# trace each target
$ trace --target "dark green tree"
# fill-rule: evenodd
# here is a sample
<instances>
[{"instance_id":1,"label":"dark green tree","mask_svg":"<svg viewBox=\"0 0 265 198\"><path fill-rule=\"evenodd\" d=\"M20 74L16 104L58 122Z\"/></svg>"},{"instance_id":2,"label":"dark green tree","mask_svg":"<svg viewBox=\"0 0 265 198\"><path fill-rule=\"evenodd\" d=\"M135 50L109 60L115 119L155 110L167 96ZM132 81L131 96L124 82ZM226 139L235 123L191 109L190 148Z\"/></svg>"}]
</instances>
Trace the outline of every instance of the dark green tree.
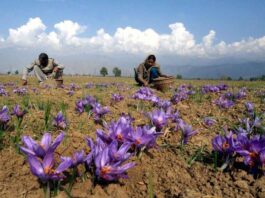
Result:
<instances>
[{"instance_id":1,"label":"dark green tree","mask_svg":"<svg viewBox=\"0 0 265 198\"><path fill-rule=\"evenodd\" d=\"M121 75L121 71L118 67L114 67L113 69L113 73L115 77L120 77Z\"/></svg>"},{"instance_id":2,"label":"dark green tree","mask_svg":"<svg viewBox=\"0 0 265 198\"><path fill-rule=\"evenodd\" d=\"M104 78L107 74L108 76L108 71L106 67L102 67L100 71L100 73Z\"/></svg>"},{"instance_id":3,"label":"dark green tree","mask_svg":"<svg viewBox=\"0 0 265 198\"><path fill-rule=\"evenodd\" d=\"M19 71L17 69L14 73L16 74L14 75L18 75L19 73Z\"/></svg>"},{"instance_id":4,"label":"dark green tree","mask_svg":"<svg viewBox=\"0 0 265 198\"><path fill-rule=\"evenodd\" d=\"M176 77L176 79L182 79L182 75L178 74Z\"/></svg>"},{"instance_id":5,"label":"dark green tree","mask_svg":"<svg viewBox=\"0 0 265 198\"><path fill-rule=\"evenodd\" d=\"M242 76L240 76L238 80L240 81L244 80Z\"/></svg>"}]
</instances>

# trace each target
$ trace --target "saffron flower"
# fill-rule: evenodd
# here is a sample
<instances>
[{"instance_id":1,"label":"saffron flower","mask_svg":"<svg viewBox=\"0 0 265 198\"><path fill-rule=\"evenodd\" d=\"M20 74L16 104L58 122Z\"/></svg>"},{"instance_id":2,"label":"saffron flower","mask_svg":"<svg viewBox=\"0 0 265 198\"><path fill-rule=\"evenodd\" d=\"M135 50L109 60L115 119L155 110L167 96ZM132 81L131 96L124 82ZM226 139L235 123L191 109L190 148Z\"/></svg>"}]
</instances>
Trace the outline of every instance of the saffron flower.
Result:
<instances>
[{"instance_id":1,"label":"saffron flower","mask_svg":"<svg viewBox=\"0 0 265 198\"><path fill-rule=\"evenodd\" d=\"M132 98L137 99L144 100L148 101L151 100L154 95L154 93L150 88L146 87L142 87L136 91L133 95Z\"/></svg>"},{"instance_id":2,"label":"saffron flower","mask_svg":"<svg viewBox=\"0 0 265 198\"><path fill-rule=\"evenodd\" d=\"M253 114L254 110L254 106L253 103L250 102L246 102L245 105L246 109L248 113Z\"/></svg>"},{"instance_id":3,"label":"saffron flower","mask_svg":"<svg viewBox=\"0 0 265 198\"><path fill-rule=\"evenodd\" d=\"M233 106L234 104L234 102L232 100L228 99L224 96L219 97L216 101L215 99L214 103L215 104L221 108L226 109L227 109Z\"/></svg>"},{"instance_id":4,"label":"saffron flower","mask_svg":"<svg viewBox=\"0 0 265 198\"><path fill-rule=\"evenodd\" d=\"M122 95L113 93L111 97L111 100L114 102L118 102L124 99L124 97Z\"/></svg>"},{"instance_id":5,"label":"saffron flower","mask_svg":"<svg viewBox=\"0 0 265 198\"><path fill-rule=\"evenodd\" d=\"M192 126L189 125L184 122L180 122L179 125L180 128L182 133L182 142L183 144L187 144L188 143L188 139L192 136L198 133L197 132L197 131L192 129Z\"/></svg>"},{"instance_id":6,"label":"saffron flower","mask_svg":"<svg viewBox=\"0 0 265 198\"><path fill-rule=\"evenodd\" d=\"M135 166L135 163L131 162L124 164L122 164L122 161L115 162L117 161L115 160L114 162L112 158L111 159L110 151L111 147L110 146L106 146L103 150L96 155L95 158L96 174L99 179L103 179L109 181L114 181L119 179L120 178L128 178L127 174L127 170Z\"/></svg>"},{"instance_id":7,"label":"saffron flower","mask_svg":"<svg viewBox=\"0 0 265 198\"><path fill-rule=\"evenodd\" d=\"M124 162L129 159L132 155L132 153L129 153L128 150L130 149L131 145L131 144L132 143L128 142L123 143L119 148L119 143L117 141L113 141L109 146L110 147L109 154L113 161L116 162Z\"/></svg>"},{"instance_id":8,"label":"saffron flower","mask_svg":"<svg viewBox=\"0 0 265 198\"><path fill-rule=\"evenodd\" d=\"M146 148L148 149L156 146L156 141L157 137L162 133L156 132L156 131L155 127L150 128L147 126L143 126L145 127L137 127L135 131L131 132L128 137L129 141L138 149Z\"/></svg>"},{"instance_id":9,"label":"saffron flower","mask_svg":"<svg viewBox=\"0 0 265 198\"><path fill-rule=\"evenodd\" d=\"M209 117L205 117L204 120L204 124L209 127L213 125L215 125L213 124L217 121L215 120L214 119Z\"/></svg>"},{"instance_id":10,"label":"saffron flower","mask_svg":"<svg viewBox=\"0 0 265 198\"><path fill-rule=\"evenodd\" d=\"M41 160L35 156L31 155L28 156L28 160L32 174L39 178L43 183L50 181L57 181L62 179L65 177L62 172L69 168L71 164L71 161L69 160L65 160L59 164L57 168L54 167L55 165L54 155L51 151L44 156L43 160Z\"/></svg>"},{"instance_id":11,"label":"saffron flower","mask_svg":"<svg viewBox=\"0 0 265 198\"><path fill-rule=\"evenodd\" d=\"M104 142L109 143L115 140L121 143L125 142L128 138L128 134L130 134L133 130L131 126L131 120L126 118L127 117L122 116L116 122L112 122L105 126L105 128L108 130L108 134L106 134L101 130L97 130L97 134L99 138L101 138Z\"/></svg>"},{"instance_id":12,"label":"saffron flower","mask_svg":"<svg viewBox=\"0 0 265 198\"><path fill-rule=\"evenodd\" d=\"M236 150L237 153L244 157L244 163L252 168L254 167L258 167L264 165L264 161L265 143L265 138L263 137L258 136L254 136L252 139L247 142L242 143L240 147L239 145Z\"/></svg>"},{"instance_id":13,"label":"saffron flower","mask_svg":"<svg viewBox=\"0 0 265 198\"><path fill-rule=\"evenodd\" d=\"M115 181L119 179L120 178L127 178L127 170L135 166L135 163L131 162L124 164L125 161L129 159L129 158L133 155L127 151L130 149L131 144L127 142L120 145L117 141L113 140L110 144L106 144L102 139L97 136L96 140L94 143L92 139L86 137L87 144L90 148L90 152L87 156L87 160L86 163L88 166L92 163L93 163L95 170L92 172L95 172L98 179L102 179L108 181Z\"/></svg>"},{"instance_id":14,"label":"saffron flower","mask_svg":"<svg viewBox=\"0 0 265 198\"><path fill-rule=\"evenodd\" d=\"M59 129L66 129L67 125L66 119L64 117L62 112L60 111L56 116L53 121L53 126L57 127Z\"/></svg>"},{"instance_id":15,"label":"saffron flower","mask_svg":"<svg viewBox=\"0 0 265 198\"><path fill-rule=\"evenodd\" d=\"M88 89L93 88L94 84L95 83L86 83L85 85L85 89L86 88Z\"/></svg>"},{"instance_id":16,"label":"saffron flower","mask_svg":"<svg viewBox=\"0 0 265 198\"><path fill-rule=\"evenodd\" d=\"M17 118L22 119L27 112L26 110L21 110L19 105L15 105L15 107L13 109L13 113L11 114L16 115Z\"/></svg>"},{"instance_id":17,"label":"saffron flower","mask_svg":"<svg viewBox=\"0 0 265 198\"><path fill-rule=\"evenodd\" d=\"M162 129L167 123L168 116L167 115L163 110L159 110L157 109L152 112L148 113L149 118L154 126L156 127L157 131L161 131Z\"/></svg>"},{"instance_id":18,"label":"saffron flower","mask_svg":"<svg viewBox=\"0 0 265 198\"><path fill-rule=\"evenodd\" d=\"M0 127L1 129L5 129L7 125L7 123L8 123L10 119L10 115L8 114L8 110L7 106L3 106L2 110L0 112Z\"/></svg>"},{"instance_id":19,"label":"saffron flower","mask_svg":"<svg viewBox=\"0 0 265 198\"><path fill-rule=\"evenodd\" d=\"M99 122L103 116L109 112L109 111L108 107L102 107L102 105L98 103L97 103L93 106L92 113L93 111L93 115L95 122Z\"/></svg>"},{"instance_id":20,"label":"saffron flower","mask_svg":"<svg viewBox=\"0 0 265 198\"><path fill-rule=\"evenodd\" d=\"M41 143L38 143L29 136L24 136L22 137L22 141L24 144L24 146L21 146L20 149L24 154L29 155L35 156L39 157L43 159L48 152L54 152L59 145L62 141L64 137L64 132L61 132L52 142L52 138L50 133L45 133L42 138L40 142Z\"/></svg>"},{"instance_id":21,"label":"saffron flower","mask_svg":"<svg viewBox=\"0 0 265 198\"><path fill-rule=\"evenodd\" d=\"M84 104L82 100L78 100L76 103L76 105L75 110L80 114L84 112Z\"/></svg>"},{"instance_id":22,"label":"saffron flower","mask_svg":"<svg viewBox=\"0 0 265 198\"><path fill-rule=\"evenodd\" d=\"M212 141L212 145L214 150L220 152L218 153L227 154L232 154L234 151L234 143L233 134L230 130L230 132L224 136L220 135L217 135Z\"/></svg>"},{"instance_id":23,"label":"saffron flower","mask_svg":"<svg viewBox=\"0 0 265 198\"><path fill-rule=\"evenodd\" d=\"M15 94L20 95L23 96L21 95L26 95L28 91L27 90L27 89L23 87L24 88L17 88L13 90L13 93L17 93Z\"/></svg>"},{"instance_id":24,"label":"saffron flower","mask_svg":"<svg viewBox=\"0 0 265 198\"><path fill-rule=\"evenodd\" d=\"M8 94L5 90L5 89L0 87L0 96L7 96Z\"/></svg>"},{"instance_id":25,"label":"saffron flower","mask_svg":"<svg viewBox=\"0 0 265 198\"><path fill-rule=\"evenodd\" d=\"M86 155L85 157L85 153L84 150L80 150L82 151L73 152L75 153L71 156L73 157L61 157L62 161L70 161L70 166L69 166L70 168L77 167L78 165L83 163L88 160L87 157Z\"/></svg>"}]
</instances>

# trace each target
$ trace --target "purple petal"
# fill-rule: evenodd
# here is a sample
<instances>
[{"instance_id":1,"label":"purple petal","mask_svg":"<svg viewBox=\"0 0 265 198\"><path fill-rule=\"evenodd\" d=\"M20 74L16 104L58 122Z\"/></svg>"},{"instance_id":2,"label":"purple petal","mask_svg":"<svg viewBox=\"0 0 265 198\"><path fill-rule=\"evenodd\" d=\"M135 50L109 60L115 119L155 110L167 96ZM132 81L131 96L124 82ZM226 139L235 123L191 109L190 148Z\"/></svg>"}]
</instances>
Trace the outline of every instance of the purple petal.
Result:
<instances>
[{"instance_id":1,"label":"purple petal","mask_svg":"<svg viewBox=\"0 0 265 198\"><path fill-rule=\"evenodd\" d=\"M50 147L50 151L53 152L58 146L62 141L64 138L64 132L61 132L55 139Z\"/></svg>"},{"instance_id":2,"label":"purple petal","mask_svg":"<svg viewBox=\"0 0 265 198\"><path fill-rule=\"evenodd\" d=\"M29 157L28 155L28 160L30 167L30 171L31 169L32 174L42 179L46 178L45 177L44 169L43 169L42 165L39 160L35 157L30 155Z\"/></svg>"},{"instance_id":3,"label":"purple petal","mask_svg":"<svg viewBox=\"0 0 265 198\"><path fill-rule=\"evenodd\" d=\"M46 151L48 150L50 145L51 145L52 138L50 133L45 133L42 138L40 143L43 149Z\"/></svg>"},{"instance_id":4,"label":"purple petal","mask_svg":"<svg viewBox=\"0 0 265 198\"><path fill-rule=\"evenodd\" d=\"M72 160L70 159L66 159L68 160L65 160L59 164L59 165L55 171L56 174L57 172L57 174L62 172L69 168L72 164Z\"/></svg>"}]
</instances>

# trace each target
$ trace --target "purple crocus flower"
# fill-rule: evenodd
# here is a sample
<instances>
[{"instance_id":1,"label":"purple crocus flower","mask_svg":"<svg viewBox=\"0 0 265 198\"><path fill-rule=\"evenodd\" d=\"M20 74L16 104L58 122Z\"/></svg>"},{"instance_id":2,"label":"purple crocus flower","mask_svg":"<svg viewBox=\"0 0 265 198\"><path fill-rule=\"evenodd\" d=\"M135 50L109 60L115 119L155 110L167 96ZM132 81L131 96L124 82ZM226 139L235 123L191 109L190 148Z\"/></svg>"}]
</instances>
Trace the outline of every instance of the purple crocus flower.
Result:
<instances>
[{"instance_id":1,"label":"purple crocus flower","mask_svg":"<svg viewBox=\"0 0 265 198\"><path fill-rule=\"evenodd\" d=\"M95 98L93 96L87 95L83 100L83 104L85 105L94 106L97 102Z\"/></svg>"},{"instance_id":2,"label":"purple crocus flower","mask_svg":"<svg viewBox=\"0 0 265 198\"><path fill-rule=\"evenodd\" d=\"M62 161L70 161L71 163L70 168L77 167L78 165L83 163L88 160L87 157L86 155L85 157L85 153L84 150L80 150L82 151L73 152L75 153L71 156L73 157L61 157Z\"/></svg>"},{"instance_id":3,"label":"purple crocus flower","mask_svg":"<svg viewBox=\"0 0 265 198\"><path fill-rule=\"evenodd\" d=\"M95 144L91 138L86 138L87 145L89 146L90 150L88 154L85 159L87 165L90 166L91 162L93 162L94 160L95 165L98 164L98 161L102 155L102 154L106 149L107 147L108 151L108 156L109 158L108 163L110 164L119 165L126 161L127 160L133 155L127 151L131 148L131 143L127 142L124 143L120 145L119 141L114 140L108 144L105 143L97 134L97 137L95 142ZM109 179L112 180L114 179Z\"/></svg>"},{"instance_id":4,"label":"purple crocus flower","mask_svg":"<svg viewBox=\"0 0 265 198\"><path fill-rule=\"evenodd\" d=\"M2 110L0 112L0 128L5 129L7 124L8 123L10 119L10 115L8 113L8 108L7 106L3 106Z\"/></svg>"},{"instance_id":5,"label":"purple crocus flower","mask_svg":"<svg viewBox=\"0 0 265 198\"><path fill-rule=\"evenodd\" d=\"M35 94L39 94L39 90L36 88L32 88L32 90Z\"/></svg>"},{"instance_id":6,"label":"purple crocus flower","mask_svg":"<svg viewBox=\"0 0 265 198\"><path fill-rule=\"evenodd\" d=\"M244 162L245 164L250 166L251 167L260 166L264 163L264 159L263 161L265 146L264 148L265 142L265 138L262 138L258 136L254 136L249 142L242 144L242 147L238 146L236 150L237 153L244 157Z\"/></svg>"},{"instance_id":7,"label":"purple crocus flower","mask_svg":"<svg viewBox=\"0 0 265 198\"><path fill-rule=\"evenodd\" d=\"M165 112L169 112L171 109L172 103L168 100L159 100L155 105L159 108L163 109Z\"/></svg>"},{"instance_id":8,"label":"purple crocus flower","mask_svg":"<svg viewBox=\"0 0 265 198\"><path fill-rule=\"evenodd\" d=\"M80 87L74 83L70 83L69 88L70 90L74 91L78 89L80 89Z\"/></svg>"},{"instance_id":9,"label":"purple crocus flower","mask_svg":"<svg viewBox=\"0 0 265 198\"><path fill-rule=\"evenodd\" d=\"M8 96L8 94L5 90L5 89L0 87L0 96Z\"/></svg>"},{"instance_id":10,"label":"purple crocus flower","mask_svg":"<svg viewBox=\"0 0 265 198\"><path fill-rule=\"evenodd\" d=\"M154 95L154 93L150 88L146 87L142 87L136 91L133 95L132 98L137 99L150 101Z\"/></svg>"},{"instance_id":11,"label":"purple crocus flower","mask_svg":"<svg viewBox=\"0 0 265 198\"><path fill-rule=\"evenodd\" d=\"M194 135L197 134L197 130L193 130L192 128L193 127L189 125L184 122L180 122L179 125L180 128L182 133L182 140L183 144L187 144L189 138Z\"/></svg>"},{"instance_id":12,"label":"purple crocus flower","mask_svg":"<svg viewBox=\"0 0 265 198\"><path fill-rule=\"evenodd\" d=\"M15 105L15 107L13 109L13 113L12 114L17 116L15 117L22 119L27 112L26 110L21 110L19 105Z\"/></svg>"},{"instance_id":13,"label":"purple crocus flower","mask_svg":"<svg viewBox=\"0 0 265 198\"><path fill-rule=\"evenodd\" d=\"M108 131L108 134L106 134L101 130L98 129L97 132L97 136L103 140L104 142L109 143L115 140L121 143L125 142L127 140L128 136L131 132L133 130L131 126L131 120L128 120L125 116L124 118L123 116L119 118L117 122L112 122L109 124L105 126Z\"/></svg>"},{"instance_id":14,"label":"purple crocus flower","mask_svg":"<svg viewBox=\"0 0 265 198\"><path fill-rule=\"evenodd\" d=\"M35 156L31 155L28 156L28 160L32 174L39 178L43 183L50 181L57 181L63 179L65 176L61 173L70 167L71 165L71 161L69 160L65 160L59 164L57 168L54 167L55 163L54 156L52 152L48 152L44 157L43 160L41 160Z\"/></svg>"},{"instance_id":15,"label":"purple crocus flower","mask_svg":"<svg viewBox=\"0 0 265 198\"><path fill-rule=\"evenodd\" d=\"M148 149L154 147L156 144L156 140L157 138L161 133L156 132L156 131L155 127L150 128L146 126L142 127L137 127L135 131L131 132L128 137L128 139L133 145L134 146L138 149L146 148Z\"/></svg>"},{"instance_id":16,"label":"purple crocus flower","mask_svg":"<svg viewBox=\"0 0 265 198\"><path fill-rule=\"evenodd\" d=\"M158 96L154 95L152 96L150 96L149 99L152 103L153 101L153 103L156 107L161 100Z\"/></svg>"},{"instance_id":17,"label":"purple crocus flower","mask_svg":"<svg viewBox=\"0 0 265 198\"><path fill-rule=\"evenodd\" d=\"M111 97L111 100L114 102L118 102L124 99L124 97L122 95L113 93Z\"/></svg>"},{"instance_id":18,"label":"purple crocus flower","mask_svg":"<svg viewBox=\"0 0 265 198\"><path fill-rule=\"evenodd\" d=\"M99 122L102 117L109 112L109 111L108 107L102 107L101 104L97 103L93 106L92 113L93 111L93 115L95 122Z\"/></svg>"},{"instance_id":19,"label":"purple crocus flower","mask_svg":"<svg viewBox=\"0 0 265 198\"><path fill-rule=\"evenodd\" d=\"M205 117L204 120L204 124L209 127L213 125L214 125L215 121L216 122L213 118L207 117Z\"/></svg>"},{"instance_id":20,"label":"purple crocus flower","mask_svg":"<svg viewBox=\"0 0 265 198\"><path fill-rule=\"evenodd\" d=\"M215 104L221 108L227 109L233 106L234 104L235 103L231 100L226 98L225 96L223 96L219 97L216 101L215 99L214 103Z\"/></svg>"},{"instance_id":21,"label":"purple crocus flower","mask_svg":"<svg viewBox=\"0 0 265 198\"><path fill-rule=\"evenodd\" d=\"M251 133L256 129L254 128L260 128L261 126L261 118L257 117L256 117L253 119L248 118L240 119L240 121L243 126L242 126L246 132L250 134Z\"/></svg>"},{"instance_id":22,"label":"purple crocus flower","mask_svg":"<svg viewBox=\"0 0 265 198\"><path fill-rule=\"evenodd\" d=\"M254 110L254 106L253 103L249 102L246 102L245 104L246 110L249 111L247 112L252 114Z\"/></svg>"},{"instance_id":23,"label":"purple crocus flower","mask_svg":"<svg viewBox=\"0 0 265 198\"><path fill-rule=\"evenodd\" d=\"M88 89L93 87L94 85L94 83L86 83L85 85L85 89L86 87Z\"/></svg>"},{"instance_id":24,"label":"purple crocus flower","mask_svg":"<svg viewBox=\"0 0 265 198\"><path fill-rule=\"evenodd\" d=\"M157 109L152 112L148 113L149 118L154 126L156 127L157 131L161 131L163 127L167 124L167 120L168 116L167 115L163 110L159 110Z\"/></svg>"},{"instance_id":25,"label":"purple crocus flower","mask_svg":"<svg viewBox=\"0 0 265 198\"><path fill-rule=\"evenodd\" d=\"M178 121L181 117L179 111L174 112L176 113L171 114L170 119L171 117L172 122L176 122L174 123L178 122Z\"/></svg>"},{"instance_id":26,"label":"purple crocus flower","mask_svg":"<svg viewBox=\"0 0 265 198\"><path fill-rule=\"evenodd\" d=\"M56 116L53 121L53 126L57 127L59 129L65 129L67 127L67 123L65 118L64 117L62 112L60 111Z\"/></svg>"},{"instance_id":27,"label":"purple crocus flower","mask_svg":"<svg viewBox=\"0 0 265 198\"><path fill-rule=\"evenodd\" d=\"M225 84L221 84L217 85L204 85L202 88L202 93L204 94L209 92L216 93L217 93L223 90L227 90L228 86Z\"/></svg>"},{"instance_id":28,"label":"purple crocus flower","mask_svg":"<svg viewBox=\"0 0 265 198\"><path fill-rule=\"evenodd\" d=\"M223 83L216 86L221 90L227 90L228 89L228 85L227 85Z\"/></svg>"},{"instance_id":29,"label":"purple crocus flower","mask_svg":"<svg viewBox=\"0 0 265 198\"><path fill-rule=\"evenodd\" d=\"M78 100L76 103L76 105L75 110L80 114L84 112L84 105L82 100Z\"/></svg>"},{"instance_id":30,"label":"purple crocus flower","mask_svg":"<svg viewBox=\"0 0 265 198\"><path fill-rule=\"evenodd\" d=\"M130 149L131 145L131 143L127 142L123 143L119 148L119 143L117 141L113 141L109 146L110 147L109 154L111 158L113 161L114 162L123 162L129 159L132 155L132 153L129 153L128 150Z\"/></svg>"},{"instance_id":31,"label":"purple crocus flower","mask_svg":"<svg viewBox=\"0 0 265 198\"><path fill-rule=\"evenodd\" d=\"M128 163L122 165L122 163L121 161L117 162L113 162L113 160L110 156L110 146L106 146L102 151L98 153L95 157L96 173L97 177L108 181L112 181L117 180L120 178L126 178L128 177L126 171L131 168L135 166L135 163L132 162Z\"/></svg>"},{"instance_id":32,"label":"purple crocus flower","mask_svg":"<svg viewBox=\"0 0 265 198\"><path fill-rule=\"evenodd\" d=\"M236 99L239 100L246 97L247 96L246 89L247 88L243 88L239 90L239 91L235 96Z\"/></svg>"},{"instance_id":33,"label":"purple crocus flower","mask_svg":"<svg viewBox=\"0 0 265 198\"><path fill-rule=\"evenodd\" d=\"M18 95L26 95L28 91L27 90L27 89L23 87L24 88L17 88L13 90L13 93L16 93Z\"/></svg>"},{"instance_id":34,"label":"purple crocus flower","mask_svg":"<svg viewBox=\"0 0 265 198\"><path fill-rule=\"evenodd\" d=\"M229 134L224 135L226 136L217 135L212 141L212 145L214 150L224 154L231 154L235 151L234 150L235 145L233 137L233 134L230 130Z\"/></svg>"},{"instance_id":35,"label":"purple crocus flower","mask_svg":"<svg viewBox=\"0 0 265 198\"><path fill-rule=\"evenodd\" d=\"M22 139L24 146L21 146L20 149L24 154L29 155L38 156L36 157L44 158L47 153L50 152L54 152L55 150L59 145L62 141L64 137L64 132L61 132L52 142L52 138L50 133L45 133L42 138L39 144L29 136L23 136Z\"/></svg>"},{"instance_id":36,"label":"purple crocus flower","mask_svg":"<svg viewBox=\"0 0 265 198\"><path fill-rule=\"evenodd\" d=\"M75 90L70 90L66 93L68 94L66 95L73 96L75 92L73 91Z\"/></svg>"}]
</instances>

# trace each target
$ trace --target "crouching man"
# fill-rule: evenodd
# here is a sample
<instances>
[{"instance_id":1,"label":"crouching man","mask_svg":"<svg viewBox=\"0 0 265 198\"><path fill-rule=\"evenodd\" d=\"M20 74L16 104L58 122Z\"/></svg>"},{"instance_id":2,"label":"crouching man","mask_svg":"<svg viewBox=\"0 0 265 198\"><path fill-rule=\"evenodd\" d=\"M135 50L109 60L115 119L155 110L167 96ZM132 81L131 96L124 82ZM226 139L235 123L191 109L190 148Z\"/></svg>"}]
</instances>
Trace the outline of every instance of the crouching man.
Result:
<instances>
[{"instance_id":1,"label":"crouching man","mask_svg":"<svg viewBox=\"0 0 265 198\"><path fill-rule=\"evenodd\" d=\"M167 78L171 76L169 76L162 74L160 70L160 65L156 63L156 59L155 55L150 55L146 58L145 62L141 63L136 69L135 67L135 78L136 82L140 85L147 86L151 83L153 83L154 79L158 78L159 77L163 77Z\"/></svg>"},{"instance_id":2,"label":"crouching man","mask_svg":"<svg viewBox=\"0 0 265 198\"><path fill-rule=\"evenodd\" d=\"M62 74L63 76L63 71L64 67L61 65L57 64L54 60L54 59L47 57L49 56L45 53L41 53L38 59L34 61L31 65L27 66L23 69L22 81L22 85L27 85L27 75L33 70L36 77L41 85L46 80L51 77L55 79L57 83L57 87L61 87L63 83Z\"/></svg>"}]
</instances>

